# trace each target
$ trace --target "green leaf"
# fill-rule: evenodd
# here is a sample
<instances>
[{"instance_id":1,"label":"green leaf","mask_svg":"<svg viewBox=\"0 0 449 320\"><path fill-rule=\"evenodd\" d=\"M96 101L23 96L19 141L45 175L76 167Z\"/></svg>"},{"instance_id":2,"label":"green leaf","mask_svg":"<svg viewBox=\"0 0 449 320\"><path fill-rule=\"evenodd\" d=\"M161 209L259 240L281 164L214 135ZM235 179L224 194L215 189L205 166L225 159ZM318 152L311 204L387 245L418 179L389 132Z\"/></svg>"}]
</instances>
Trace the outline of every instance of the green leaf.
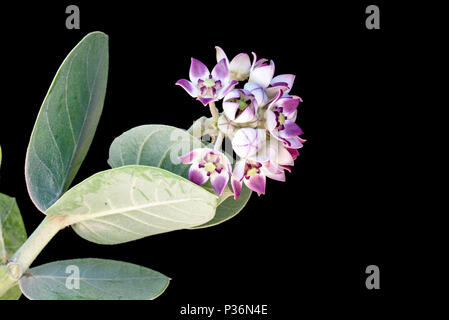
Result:
<instances>
[{"instance_id":1,"label":"green leaf","mask_svg":"<svg viewBox=\"0 0 449 320\"><path fill-rule=\"evenodd\" d=\"M18 284L10 289L2 296L0 296L0 301L3 300L17 300L21 297L22 293Z\"/></svg>"},{"instance_id":2,"label":"green leaf","mask_svg":"<svg viewBox=\"0 0 449 320\"><path fill-rule=\"evenodd\" d=\"M44 265L29 269L20 281L20 286L25 296L32 300L153 300L163 293L169 284L170 279L163 274L144 267L129 263L111 260L89 258L87 259L77 259L53 262Z\"/></svg>"},{"instance_id":3,"label":"green leaf","mask_svg":"<svg viewBox=\"0 0 449 320\"><path fill-rule=\"evenodd\" d=\"M214 218L204 224L199 226L193 227L190 229L197 229L215 226L228 220L237 215L245 206L249 200L251 196L252 192L250 189L245 186L243 186L240 196L235 200L233 196L229 196L223 201L221 203L217 208Z\"/></svg>"},{"instance_id":4,"label":"green leaf","mask_svg":"<svg viewBox=\"0 0 449 320\"><path fill-rule=\"evenodd\" d=\"M115 244L122 243L161 233L198 226L212 219L214 215L218 197L193 183L168 171L159 168L135 165L121 167L97 173L69 190L51 207L45 213L50 216L67 216L67 224L72 224L75 231L82 237L93 242L103 244Z\"/></svg>"},{"instance_id":5,"label":"green leaf","mask_svg":"<svg viewBox=\"0 0 449 320\"><path fill-rule=\"evenodd\" d=\"M144 125L134 128L124 133L115 139L111 145L109 152L109 158L108 163L113 168L128 165L142 165L159 167L184 177L187 178L190 165L183 164L179 161L178 157L187 153L196 148L200 148L204 147L201 141L192 136L184 130L169 126L161 125Z\"/></svg>"},{"instance_id":6,"label":"green leaf","mask_svg":"<svg viewBox=\"0 0 449 320\"><path fill-rule=\"evenodd\" d=\"M108 163L113 167L117 167L136 164L159 167L183 176L187 178L190 165L186 165L178 162L177 157L187 153L196 148L205 147L202 141L192 136L186 131L173 127L161 125L144 125L131 129L115 139L110 147ZM214 218L205 224L196 228L214 226L227 220L233 217L241 211L248 201L251 195L251 190L243 186L242 192L238 199L234 200L232 192L228 185L223 193L219 198L217 210ZM202 186L207 190L214 194L213 189L209 183ZM200 118L196 123L204 122L207 118Z\"/></svg>"},{"instance_id":7,"label":"green leaf","mask_svg":"<svg viewBox=\"0 0 449 320\"><path fill-rule=\"evenodd\" d=\"M27 236L21 214L15 199L0 193L0 265L6 264L8 258L10 258L20 247L26 240ZM2 296L1 295L0 300L16 300L20 298L21 292L18 286L14 286Z\"/></svg>"},{"instance_id":8,"label":"green leaf","mask_svg":"<svg viewBox=\"0 0 449 320\"><path fill-rule=\"evenodd\" d=\"M15 199L0 193L0 264L6 264L7 259L11 257L20 246L26 241L27 237L26 232L20 212Z\"/></svg>"},{"instance_id":9,"label":"green leaf","mask_svg":"<svg viewBox=\"0 0 449 320\"><path fill-rule=\"evenodd\" d=\"M44 211L60 197L69 187L87 153L91 143L102 111L106 89L108 70L108 37L104 33L94 32L87 35L68 55L58 70L42 105L35 124L27 151L25 169L27 186L31 199L40 210Z\"/></svg>"}]
</instances>

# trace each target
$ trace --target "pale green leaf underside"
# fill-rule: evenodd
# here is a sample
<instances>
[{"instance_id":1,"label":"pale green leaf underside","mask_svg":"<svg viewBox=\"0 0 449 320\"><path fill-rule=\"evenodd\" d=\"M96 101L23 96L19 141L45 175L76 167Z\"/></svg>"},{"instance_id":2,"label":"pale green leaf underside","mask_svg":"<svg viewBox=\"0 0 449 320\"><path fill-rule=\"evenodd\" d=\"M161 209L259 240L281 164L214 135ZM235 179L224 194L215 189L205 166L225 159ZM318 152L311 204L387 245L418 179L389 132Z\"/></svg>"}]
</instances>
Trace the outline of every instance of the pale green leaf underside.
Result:
<instances>
[{"instance_id":1,"label":"pale green leaf underside","mask_svg":"<svg viewBox=\"0 0 449 320\"><path fill-rule=\"evenodd\" d=\"M68 221L80 236L92 242L103 244L115 244L127 242L156 234L197 226L205 223L213 218L218 197L193 183L177 175L159 168L135 165L121 167L104 171L96 174L70 189L52 206L46 212L47 216L63 215L68 217Z\"/></svg>"},{"instance_id":2,"label":"pale green leaf underside","mask_svg":"<svg viewBox=\"0 0 449 320\"><path fill-rule=\"evenodd\" d=\"M109 158L108 163L113 168L128 165L142 165L159 167L184 177L188 179L188 172L190 165L183 164L179 161L178 157L187 153L196 148L200 148L204 147L201 141L192 136L184 130L169 126L163 125L143 125L134 128L124 133L115 139L111 145L109 152Z\"/></svg>"},{"instance_id":3,"label":"pale green leaf underside","mask_svg":"<svg viewBox=\"0 0 449 320\"><path fill-rule=\"evenodd\" d=\"M20 281L20 286L25 296L32 300L147 300L154 299L164 292L169 284L170 279L163 274L144 267L129 263L111 260L88 258L86 259L77 259L53 262L29 269ZM74 265L79 269L79 276L74 271ZM79 279L79 289L75 285Z\"/></svg>"},{"instance_id":4,"label":"pale green leaf underside","mask_svg":"<svg viewBox=\"0 0 449 320\"><path fill-rule=\"evenodd\" d=\"M31 137L27 152L25 169L27 186L32 201L43 212L61 196L69 187L87 153L91 143L102 111L106 90L108 70L108 37L104 33L94 32L87 35L68 55L57 72L43 103L37 118Z\"/></svg>"},{"instance_id":5,"label":"pale green leaf underside","mask_svg":"<svg viewBox=\"0 0 449 320\"><path fill-rule=\"evenodd\" d=\"M136 164L159 167L183 176L187 178L190 165L179 163L178 156L186 154L195 148L206 146L199 140L184 130L169 126L161 125L144 125L131 129L115 139L110 147L108 163L113 167ZM238 199L234 200L232 191L227 187L222 196L220 196L217 209L214 218L198 228L213 226L225 221L233 217L241 211L248 201L251 195L251 190L243 186L242 192ZM209 182L204 188L213 193L213 190Z\"/></svg>"}]
</instances>

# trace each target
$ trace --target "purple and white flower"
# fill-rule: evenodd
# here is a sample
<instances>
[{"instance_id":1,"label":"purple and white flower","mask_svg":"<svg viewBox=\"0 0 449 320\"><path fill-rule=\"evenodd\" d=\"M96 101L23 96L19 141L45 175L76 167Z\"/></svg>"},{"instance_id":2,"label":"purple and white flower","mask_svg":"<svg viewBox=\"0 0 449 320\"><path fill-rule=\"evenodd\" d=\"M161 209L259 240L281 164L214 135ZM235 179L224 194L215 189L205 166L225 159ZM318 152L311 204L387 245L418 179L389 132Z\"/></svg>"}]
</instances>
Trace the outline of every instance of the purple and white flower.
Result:
<instances>
[{"instance_id":1,"label":"purple and white flower","mask_svg":"<svg viewBox=\"0 0 449 320\"><path fill-rule=\"evenodd\" d=\"M211 102L220 100L230 91L234 88L238 81L230 79L230 76L227 63L225 59L220 60L213 69L212 72L199 60L192 58L189 75L190 81L185 79L180 79L175 83L186 90L192 97L196 97L204 106Z\"/></svg>"},{"instance_id":2,"label":"purple and white flower","mask_svg":"<svg viewBox=\"0 0 449 320\"><path fill-rule=\"evenodd\" d=\"M269 86L266 88L266 92L268 96L269 99L275 98L281 89L283 92L283 96L287 96L291 89L294 83L295 77L295 75L291 74L283 74L281 75L275 76L271 81Z\"/></svg>"},{"instance_id":3,"label":"purple and white flower","mask_svg":"<svg viewBox=\"0 0 449 320\"><path fill-rule=\"evenodd\" d=\"M229 175L232 171L231 165L229 160L223 153L207 148L198 148L178 158L185 164L191 164L189 171L189 180L198 185L202 185L210 179L211 185L217 194L221 195L229 180Z\"/></svg>"},{"instance_id":4,"label":"purple and white flower","mask_svg":"<svg viewBox=\"0 0 449 320\"><path fill-rule=\"evenodd\" d=\"M184 88L191 96L195 97L205 105L223 98L223 113L218 115L216 109L211 107L213 123L209 126L213 128L211 136L217 137L217 146L221 145L224 137L231 142L233 150L239 158L232 172L230 162L223 153L208 148L196 149L180 158L182 162L190 164L189 180L201 185L210 179L212 185L217 194L222 194L230 176L235 199L239 197L243 184L260 195L265 193L266 178L282 181L286 180L285 171L291 172L291 168L299 154L298 149L302 147L305 140L300 137L303 133L302 129L296 124L297 108L302 99L297 96L289 95L295 80L294 74L283 74L275 76L275 64L271 59L257 59L257 55L253 52L253 62L246 53L240 53L230 61L225 53L220 47L216 47L217 64L211 72L198 60L192 58L190 70L190 81L182 79L176 83ZM234 89L238 81L247 81L242 88Z\"/></svg>"},{"instance_id":5,"label":"purple and white flower","mask_svg":"<svg viewBox=\"0 0 449 320\"><path fill-rule=\"evenodd\" d=\"M263 107L267 104L268 100L268 98L267 94L263 88L257 84L253 82L249 82L244 85L244 89L252 94L257 102L258 106L258 108L262 108Z\"/></svg>"},{"instance_id":6,"label":"purple and white flower","mask_svg":"<svg viewBox=\"0 0 449 320\"><path fill-rule=\"evenodd\" d=\"M301 148L304 141L298 136L303 134L302 130L295 122L297 114L297 110L298 104L302 101L300 97L294 96L287 96L283 97L283 91L281 90L270 104L266 112L266 126L272 136L282 142L285 147L293 149Z\"/></svg>"},{"instance_id":7,"label":"purple and white flower","mask_svg":"<svg viewBox=\"0 0 449 320\"><path fill-rule=\"evenodd\" d=\"M267 59L264 58L257 60L257 56L253 51L253 55L254 59L250 70L250 74L248 82L253 82L257 84L263 88L267 88L270 84L272 80L274 75L275 67L274 62L271 60L269 64Z\"/></svg>"},{"instance_id":8,"label":"purple and white flower","mask_svg":"<svg viewBox=\"0 0 449 320\"><path fill-rule=\"evenodd\" d=\"M263 59L257 60L257 55L253 52L254 59L253 64L251 68L250 74L249 81L246 85L252 84L250 85L256 84L263 89L269 100L273 99L278 94L281 89L286 97L287 96L293 85L295 79L295 75L291 74L283 74L273 77L275 70L275 65L272 60L268 65L268 59Z\"/></svg>"},{"instance_id":9,"label":"purple and white flower","mask_svg":"<svg viewBox=\"0 0 449 320\"><path fill-rule=\"evenodd\" d=\"M226 63L227 63L230 74L230 78L233 80L242 81L247 80L249 76L251 68L251 62L249 56L245 53L241 53L237 55L233 58L230 63L229 60L225 52L220 47L216 46L216 54L217 62L222 61L220 60L225 59Z\"/></svg>"},{"instance_id":10,"label":"purple and white flower","mask_svg":"<svg viewBox=\"0 0 449 320\"><path fill-rule=\"evenodd\" d=\"M258 120L257 115L258 103L255 96L250 92L246 90L242 89L234 89L225 96L223 102L223 110L228 119L238 124L254 122Z\"/></svg>"},{"instance_id":11,"label":"purple and white flower","mask_svg":"<svg viewBox=\"0 0 449 320\"><path fill-rule=\"evenodd\" d=\"M269 160L272 165L282 170L286 170L292 172L290 167L294 165L294 161L300 153L296 149L286 148L282 142L276 139L272 138L267 141L265 145L265 150L261 151L261 153L265 153Z\"/></svg>"},{"instance_id":12,"label":"purple and white flower","mask_svg":"<svg viewBox=\"0 0 449 320\"><path fill-rule=\"evenodd\" d=\"M266 184L266 177L280 181L285 181L285 174L282 170L272 165L270 161L260 162L248 159L240 159L236 164L233 172L231 182L234 193L234 199L238 198L241 192L243 182L250 189L258 193L258 195L265 194Z\"/></svg>"}]
</instances>

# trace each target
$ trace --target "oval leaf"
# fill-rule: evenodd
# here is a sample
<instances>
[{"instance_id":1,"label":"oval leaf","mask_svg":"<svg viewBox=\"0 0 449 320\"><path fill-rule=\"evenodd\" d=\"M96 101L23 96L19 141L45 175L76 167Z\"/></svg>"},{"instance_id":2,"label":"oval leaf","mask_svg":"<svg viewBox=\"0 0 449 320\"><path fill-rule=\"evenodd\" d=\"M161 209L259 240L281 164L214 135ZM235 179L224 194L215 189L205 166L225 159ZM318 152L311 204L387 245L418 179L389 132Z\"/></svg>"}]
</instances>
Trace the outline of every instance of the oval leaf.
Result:
<instances>
[{"instance_id":1,"label":"oval leaf","mask_svg":"<svg viewBox=\"0 0 449 320\"><path fill-rule=\"evenodd\" d=\"M164 292L171 280L163 274L144 267L129 263L111 260L89 258L87 259L77 259L53 262L44 265L29 269L20 281L21 290L27 298L34 300L145 300L154 299Z\"/></svg>"},{"instance_id":2,"label":"oval leaf","mask_svg":"<svg viewBox=\"0 0 449 320\"><path fill-rule=\"evenodd\" d=\"M228 220L237 215L245 206L249 200L251 196L252 192L250 189L245 186L243 186L240 196L236 199L232 196L227 197L217 208L214 218L202 225L191 228L193 229L197 229L215 226Z\"/></svg>"},{"instance_id":3,"label":"oval leaf","mask_svg":"<svg viewBox=\"0 0 449 320\"><path fill-rule=\"evenodd\" d=\"M67 216L67 224L72 224L75 231L82 237L93 242L103 244L119 244L152 235L201 225L212 219L214 215L218 197L189 181L177 175L159 168L135 165L112 169L98 173L77 185L68 191L51 207L46 211L47 215Z\"/></svg>"},{"instance_id":4,"label":"oval leaf","mask_svg":"<svg viewBox=\"0 0 449 320\"><path fill-rule=\"evenodd\" d=\"M0 264L6 264L7 259L11 257L20 247L26 240L27 236L21 214L15 199L0 193Z\"/></svg>"},{"instance_id":5,"label":"oval leaf","mask_svg":"<svg viewBox=\"0 0 449 320\"><path fill-rule=\"evenodd\" d=\"M61 196L67 190L86 155L93 138L103 107L106 89L108 69L108 37L104 33L96 32L87 35L68 55L58 70L42 105L35 124L27 151L25 170L28 191L33 203L43 212Z\"/></svg>"},{"instance_id":6,"label":"oval leaf","mask_svg":"<svg viewBox=\"0 0 449 320\"><path fill-rule=\"evenodd\" d=\"M181 164L176 157L188 153L193 149L206 146L200 140L194 137L188 132L184 130L169 126L161 125L144 125L132 129L124 133L113 141L110 148L108 164L113 168L125 165L131 165L135 164L159 167L183 176L187 178L190 165ZM238 199L234 201L233 194L228 186L223 194L219 199L218 206L214 218L203 225L193 228L202 228L216 225L228 220L236 215L241 211L248 201L252 192L248 188L243 187L242 192ZM207 185L202 186L214 194L212 187ZM196 123L204 120L200 119Z\"/></svg>"},{"instance_id":7,"label":"oval leaf","mask_svg":"<svg viewBox=\"0 0 449 320\"><path fill-rule=\"evenodd\" d=\"M191 151L192 149L204 147L201 141L195 138L184 130L169 126L161 125L144 125L134 128L124 133L115 139L111 145L109 152L109 158L108 163L113 168L128 165L141 165L159 167L187 178L190 165L183 164L179 161L178 157Z\"/></svg>"},{"instance_id":8,"label":"oval leaf","mask_svg":"<svg viewBox=\"0 0 449 320\"><path fill-rule=\"evenodd\" d=\"M27 236L21 214L15 199L0 193L0 264L6 264L8 258L10 258L20 247L26 240ZM2 296L0 296L0 300L16 300L20 298L21 294L18 286L14 286Z\"/></svg>"}]
</instances>

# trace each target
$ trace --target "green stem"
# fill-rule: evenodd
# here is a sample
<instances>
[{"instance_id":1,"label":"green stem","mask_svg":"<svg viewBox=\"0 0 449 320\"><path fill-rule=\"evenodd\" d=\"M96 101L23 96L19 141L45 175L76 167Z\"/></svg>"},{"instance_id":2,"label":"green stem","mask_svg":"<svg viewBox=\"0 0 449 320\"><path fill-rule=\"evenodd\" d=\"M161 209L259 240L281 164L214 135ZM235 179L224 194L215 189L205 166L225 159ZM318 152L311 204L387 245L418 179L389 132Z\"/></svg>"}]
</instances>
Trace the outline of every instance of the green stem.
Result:
<instances>
[{"instance_id":1,"label":"green stem","mask_svg":"<svg viewBox=\"0 0 449 320\"><path fill-rule=\"evenodd\" d=\"M4 266L0 266L0 298L11 288L17 283L17 280L13 279L9 274L8 269L7 267L3 265Z\"/></svg>"},{"instance_id":2,"label":"green stem","mask_svg":"<svg viewBox=\"0 0 449 320\"><path fill-rule=\"evenodd\" d=\"M1 268L0 271L0 296L1 296L17 283L20 278L23 274L30 266L34 260L56 234L60 230L68 225L67 220L65 216L47 216L27 240L19 249L10 260L6 267L7 271L1 278ZM3 271L5 271L5 266L3 266Z\"/></svg>"}]
</instances>

